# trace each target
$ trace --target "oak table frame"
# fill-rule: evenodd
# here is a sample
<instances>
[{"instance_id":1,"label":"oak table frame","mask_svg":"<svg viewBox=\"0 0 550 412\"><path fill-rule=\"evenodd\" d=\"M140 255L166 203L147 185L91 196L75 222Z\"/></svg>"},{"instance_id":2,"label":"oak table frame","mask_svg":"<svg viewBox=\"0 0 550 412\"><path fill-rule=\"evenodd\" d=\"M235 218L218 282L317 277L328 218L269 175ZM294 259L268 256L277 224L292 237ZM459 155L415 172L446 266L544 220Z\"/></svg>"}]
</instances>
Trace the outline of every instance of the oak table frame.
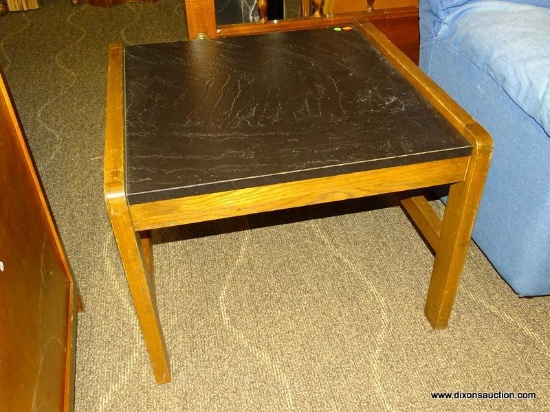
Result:
<instances>
[{"instance_id":1,"label":"oak table frame","mask_svg":"<svg viewBox=\"0 0 550 412\"><path fill-rule=\"evenodd\" d=\"M169 361L155 300L150 230L217 219L388 193L405 193L409 190L449 184L450 189L443 220L438 216L424 196L415 194L402 200L403 206L435 253L435 259L425 305L425 315L433 328L440 329L447 326L456 293L492 152L492 140L485 130L450 98L366 19L355 23L356 29L388 59L396 69L472 146L471 155L421 163L259 186L144 203L130 204L127 197L125 174L123 47L120 43L110 44L109 56L104 175L105 200L136 311L157 383L165 383L171 380Z\"/></svg>"}]
</instances>

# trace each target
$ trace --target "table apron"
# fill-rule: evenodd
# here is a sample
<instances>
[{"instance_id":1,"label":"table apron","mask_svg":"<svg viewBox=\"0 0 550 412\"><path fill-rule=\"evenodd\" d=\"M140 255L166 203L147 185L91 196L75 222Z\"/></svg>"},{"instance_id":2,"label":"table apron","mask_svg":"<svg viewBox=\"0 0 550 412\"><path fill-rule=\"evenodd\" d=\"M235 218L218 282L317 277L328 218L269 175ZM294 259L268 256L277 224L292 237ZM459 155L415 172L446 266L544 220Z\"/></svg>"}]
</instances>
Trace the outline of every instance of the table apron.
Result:
<instances>
[{"instance_id":1,"label":"table apron","mask_svg":"<svg viewBox=\"0 0 550 412\"><path fill-rule=\"evenodd\" d=\"M296 181L172 199L129 205L131 217L136 231L162 228L257 213L363 197L399 192L459 182L464 180L470 156L454 158L374 170Z\"/></svg>"}]
</instances>

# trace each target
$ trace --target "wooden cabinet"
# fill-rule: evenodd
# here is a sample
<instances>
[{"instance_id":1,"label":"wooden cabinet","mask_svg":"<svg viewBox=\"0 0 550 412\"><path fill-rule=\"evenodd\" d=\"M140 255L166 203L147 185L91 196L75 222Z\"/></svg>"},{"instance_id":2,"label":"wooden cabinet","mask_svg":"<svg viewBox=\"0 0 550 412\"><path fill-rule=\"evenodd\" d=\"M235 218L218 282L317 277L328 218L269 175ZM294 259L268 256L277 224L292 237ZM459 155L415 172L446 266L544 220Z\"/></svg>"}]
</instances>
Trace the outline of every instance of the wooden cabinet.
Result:
<instances>
[{"instance_id":1,"label":"wooden cabinet","mask_svg":"<svg viewBox=\"0 0 550 412\"><path fill-rule=\"evenodd\" d=\"M380 10L405 7L418 6L418 0L368 0L329 0L332 14L338 14L363 11L366 11L369 5L375 10Z\"/></svg>"},{"instance_id":2,"label":"wooden cabinet","mask_svg":"<svg viewBox=\"0 0 550 412\"><path fill-rule=\"evenodd\" d=\"M418 19L418 15L401 16L390 19L373 20L373 24L393 43L411 59L414 63L418 65L419 59L419 45L420 37Z\"/></svg>"},{"instance_id":3,"label":"wooden cabinet","mask_svg":"<svg viewBox=\"0 0 550 412\"><path fill-rule=\"evenodd\" d=\"M311 28L315 26L322 27L348 25L359 19L368 19L414 62L418 64L419 47L418 0L375 0L373 11L367 11L367 0L332 0L333 14L316 18L309 17L268 21L261 23L234 24L230 25L217 24L215 14L214 0L184 0L185 14L189 39L237 36L241 35L301 29L305 27ZM310 0L302 0L302 6L307 8L307 4L315 4ZM319 1L314 3L319 7Z\"/></svg>"},{"instance_id":4,"label":"wooden cabinet","mask_svg":"<svg viewBox=\"0 0 550 412\"><path fill-rule=\"evenodd\" d=\"M77 295L70 268L30 153L2 75L0 82L0 409L8 411L66 411L72 409L73 399Z\"/></svg>"},{"instance_id":5,"label":"wooden cabinet","mask_svg":"<svg viewBox=\"0 0 550 412\"><path fill-rule=\"evenodd\" d=\"M336 16L360 12L365 12L370 9L371 14L374 11L383 13L387 13L387 18L377 19L372 19L374 25L392 41L401 50L414 62L418 65L419 55L419 44L420 38L419 34L418 13L418 0L325 0L324 5L326 15ZM406 10L410 10L408 13L398 14L396 9Z\"/></svg>"}]
</instances>

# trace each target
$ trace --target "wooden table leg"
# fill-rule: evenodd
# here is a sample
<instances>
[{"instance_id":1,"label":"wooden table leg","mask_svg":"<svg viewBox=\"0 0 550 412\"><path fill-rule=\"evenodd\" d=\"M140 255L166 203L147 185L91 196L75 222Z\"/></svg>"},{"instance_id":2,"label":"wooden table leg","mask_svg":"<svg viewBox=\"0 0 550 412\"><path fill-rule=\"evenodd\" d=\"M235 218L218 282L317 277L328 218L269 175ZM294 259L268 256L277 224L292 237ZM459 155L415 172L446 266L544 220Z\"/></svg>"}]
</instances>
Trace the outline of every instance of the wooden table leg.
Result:
<instances>
[{"instance_id":1,"label":"wooden table leg","mask_svg":"<svg viewBox=\"0 0 550 412\"><path fill-rule=\"evenodd\" d=\"M260 18L260 22L264 23L267 21L268 15L267 17L268 7L268 0L258 0L257 4L258 6L258 11Z\"/></svg>"},{"instance_id":2,"label":"wooden table leg","mask_svg":"<svg viewBox=\"0 0 550 412\"><path fill-rule=\"evenodd\" d=\"M374 4L375 0L367 0L367 11L370 12L374 11Z\"/></svg>"},{"instance_id":3,"label":"wooden table leg","mask_svg":"<svg viewBox=\"0 0 550 412\"><path fill-rule=\"evenodd\" d=\"M441 329L447 326L458 287L458 283L471 239L471 235L489 166L493 145L490 135L409 59L404 58L404 54L374 27L371 22L365 21L359 27L363 35L372 42L393 65L429 102L433 104L468 141L473 146L464 180L451 185L443 220L440 226L432 212L425 213L426 204L414 198L402 204L412 214L413 220L415 215L423 215L419 226L424 229L426 238L435 250L435 260L425 306L425 314L432 327ZM368 0L369 8L375 1Z\"/></svg>"},{"instance_id":4,"label":"wooden table leg","mask_svg":"<svg viewBox=\"0 0 550 412\"><path fill-rule=\"evenodd\" d=\"M433 328L441 329L446 327L452 309L458 286L459 281L471 239L471 235L489 166L492 149L492 141L481 137L488 136L479 125L471 125L470 128L479 128L479 140L474 141L473 151L466 175L465 180L451 185L441 228L441 232L425 306L425 315Z\"/></svg>"},{"instance_id":5,"label":"wooden table leg","mask_svg":"<svg viewBox=\"0 0 550 412\"><path fill-rule=\"evenodd\" d=\"M169 362L165 343L159 319L155 298L153 282L151 274L152 266L150 238L147 232L138 233L134 228L133 222L125 191L124 152L124 138L123 69L123 46L119 43L112 43L109 50L105 147L104 180L105 201L129 287L157 383L166 383L171 381Z\"/></svg>"},{"instance_id":6,"label":"wooden table leg","mask_svg":"<svg viewBox=\"0 0 550 412\"><path fill-rule=\"evenodd\" d=\"M149 230L139 232L139 236L141 241L141 245L143 250L144 257L148 270L150 277L153 278L153 256L152 252L151 231Z\"/></svg>"},{"instance_id":7,"label":"wooden table leg","mask_svg":"<svg viewBox=\"0 0 550 412\"><path fill-rule=\"evenodd\" d=\"M148 263L144 253L142 242L139 236L134 230L128 206L125 197L107 198L107 207L129 287L133 300L135 309L141 328L157 383L167 383L171 380L168 356L157 309L154 292L153 280L149 272Z\"/></svg>"},{"instance_id":8,"label":"wooden table leg","mask_svg":"<svg viewBox=\"0 0 550 412\"><path fill-rule=\"evenodd\" d=\"M314 8L313 18L314 17L321 17L322 15L321 11L322 5L322 0L313 0Z\"/></svg>"},{"instance_id":9,"label":"wooden table leg","mask_svg":"<svg viewBox=\"0 0 550 412\"><path fill-rule=\"evenodd\" d=\"M302 16L303 17L310 17L311 15L311 8L312 0L301 0ZM322 10L323 0L313 0L314 8L313 18L314 17L321 17L322 15Z\"/></svg>"},{"instance_id":10,"label":"wooden table leg","mask_svg":"<svg viewBox=\"0 0 550 412\"><path fill-rule=\"evenodd\" d=\"M309 17L311 14L311 0L301 0L302 16L303 17Z\"/></svg>"}]
</instances>

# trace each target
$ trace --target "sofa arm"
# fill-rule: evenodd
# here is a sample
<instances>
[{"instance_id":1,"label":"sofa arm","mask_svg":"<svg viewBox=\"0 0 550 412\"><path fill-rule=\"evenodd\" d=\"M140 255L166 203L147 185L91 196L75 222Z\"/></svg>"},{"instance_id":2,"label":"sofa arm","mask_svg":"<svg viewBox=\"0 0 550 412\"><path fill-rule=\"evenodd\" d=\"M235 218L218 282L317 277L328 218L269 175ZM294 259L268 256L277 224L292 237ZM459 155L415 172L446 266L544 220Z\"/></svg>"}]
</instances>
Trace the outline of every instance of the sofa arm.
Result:
<instances>
[{"instance_id":1,"label":"sofa arm","mask_svg":"<svg viewBox=\"0 0 550 412\"><path fill-rule=\"evenodd\" d=\"M534 6L550 8L550 1L548 0L500 0L502 1L506 1L514 3L531 5Z\"/></svg>"},{"instance_id":2,"label":"sofa arm","mask_svg":"<svg viewBox=\"0 0 550 412\"><path fill-rule=\"evenodd\" d=\"M437 28L437 20L434 32L429 33L429 26L425 27L421 17L421 37L421 57L420 61L421 67L429 70L430 48L433 42L430 37L446 47L451 52L459 54L493 79L517 105L536 121L550 135L550 57L550 51L547 40L550 36L550 7L544 8L523 4L516 4L499 0L473 0L450 13Z\"/></svg>"},{"instance_id":3,"label":"sofa arm","mask_svg":"<svg viewBox=\"0 0 550 412\"><path fill-rule=\"evenodd\" d=\"M464 5L464 4L476 1L485 1L483 0L427 0L429 7L431 11L439 20L443 20L450 13L457 8ZM498 0L511 3L526 4L535 6L542 7L550 8L550 0Z\"/></svg>"}]
</instances>

